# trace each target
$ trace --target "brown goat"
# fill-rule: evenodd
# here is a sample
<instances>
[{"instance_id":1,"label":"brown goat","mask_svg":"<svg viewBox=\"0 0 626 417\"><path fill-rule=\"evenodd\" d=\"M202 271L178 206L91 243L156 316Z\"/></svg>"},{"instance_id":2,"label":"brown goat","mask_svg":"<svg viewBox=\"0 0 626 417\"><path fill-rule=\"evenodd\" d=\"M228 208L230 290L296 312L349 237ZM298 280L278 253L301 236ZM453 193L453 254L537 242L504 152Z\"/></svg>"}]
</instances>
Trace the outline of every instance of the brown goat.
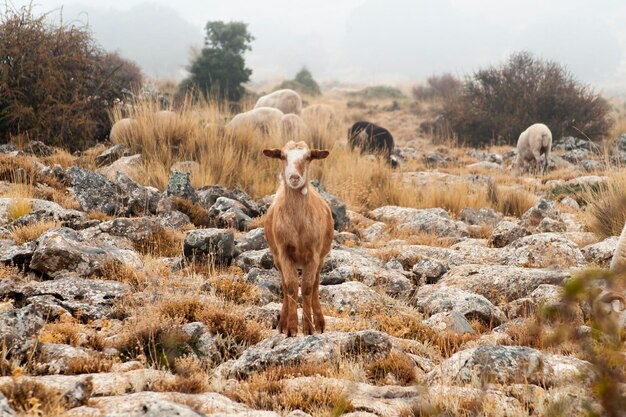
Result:
<instances>
[{"instance_id":1,"label":"brown goat","mask_svg":"<svg viewBox=\"0 0 626 417\"><path fill-rule=\"evenodd\" d=\"M281 183L272 204L268 210L264 226L265 234L276 266L282 277L283 301L278 328L280 332L290 336L297 335L298 320L297 316L298 278L298 268L302 273L302 283L303 333L309 335L316 331L323 332L325 324L319 298L320 271L325 257L330 250L333 238L333 222L330 207L314 188L309 185L308 177L308 166L311 160L327 158L329 152L325 150L309 149L306 143L289 141L282 149L263 149L264 156L282 160ZM313 309L313 320L310 314Z\"/></svg>"}]
</instances>

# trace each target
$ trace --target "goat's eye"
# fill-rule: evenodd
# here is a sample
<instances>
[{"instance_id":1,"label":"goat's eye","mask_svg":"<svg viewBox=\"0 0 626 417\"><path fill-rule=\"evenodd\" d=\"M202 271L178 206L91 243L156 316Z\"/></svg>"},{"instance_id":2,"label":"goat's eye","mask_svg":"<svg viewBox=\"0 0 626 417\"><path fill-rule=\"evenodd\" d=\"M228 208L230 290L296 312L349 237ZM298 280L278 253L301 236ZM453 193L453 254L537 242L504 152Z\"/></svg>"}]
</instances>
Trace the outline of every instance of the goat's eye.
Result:
<instances>
[{"instance_id":1,"label":"goat's eye","mask_svg":"<svg viewBox=\"0 0 626 417\"><path fill-rule=\"evenodd\" d=\"M311 161L312 159L311 155L307 155L305 159L307 161Z\"/></svg>"},{"instance_id":2,"label":"goat's eye","mask_svg":"<svg viewBox=\"0 0 626 417\"><path fill-rule=\"evenodd\" d=\"M280 159L284 161L286 160L286 156L283 154L281 154Z\"/></svg>"}]
</instances>

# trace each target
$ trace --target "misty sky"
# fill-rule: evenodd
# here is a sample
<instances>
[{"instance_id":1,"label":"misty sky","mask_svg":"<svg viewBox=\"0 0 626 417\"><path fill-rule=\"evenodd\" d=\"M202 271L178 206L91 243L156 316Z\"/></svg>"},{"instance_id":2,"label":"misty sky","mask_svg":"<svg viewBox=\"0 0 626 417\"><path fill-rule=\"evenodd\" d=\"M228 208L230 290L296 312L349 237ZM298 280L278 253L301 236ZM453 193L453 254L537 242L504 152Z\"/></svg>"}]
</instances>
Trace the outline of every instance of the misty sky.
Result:
<instances>
[{"instance_id":1,"label":"misty sky","mask_svg":"<svg viewBox=\"0 0 626 417\"><path fill-rule=\"evenodd\" d=\"M284 0L180 0L173 2L162 0L118 0L98 1L76 0L35 0L38 13L63 6L63 21L87 22L102 46L135 60L149 76L180 79L193 51L202 47L205 23L210 20L241 21L249 23L249 30L255 38L246 62L253 71L252 81L263 82L291 78L303 66L309 67L316 79L323 81L337 80L344 83L416 83L435 73L450 72L461 77L487 65L501 63L512 51L527 50L541 57L556 60L566 65L579 80L611 92L625 92L626 86L626 2L618 0L558 0L554 1L458 0L318 0L314 1ZM15 7L28 2L12 0Z\"/></svg>"}]
</instances>

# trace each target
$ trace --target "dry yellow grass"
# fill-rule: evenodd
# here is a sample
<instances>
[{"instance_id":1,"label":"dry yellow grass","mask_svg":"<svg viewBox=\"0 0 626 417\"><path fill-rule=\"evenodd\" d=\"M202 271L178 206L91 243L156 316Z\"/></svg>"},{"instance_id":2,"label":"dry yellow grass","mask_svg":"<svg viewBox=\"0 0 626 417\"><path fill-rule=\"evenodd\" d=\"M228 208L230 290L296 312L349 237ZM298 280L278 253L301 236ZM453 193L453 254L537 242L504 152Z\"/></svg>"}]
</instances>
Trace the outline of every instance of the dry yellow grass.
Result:
<instances>
[{"instance_id":1,"label":"dry yellow grass","mask_svg":"<svg viewBox=\"0 0 626 417\"><path fill-rule=\"evenodd\" d=\"M619 235L626 222L626 169L621 169L609 174L609 179L605 186L587 187L583 188L582 197L586 203L586 207L584 220L588 228L600 238Z\"/></svg>"},{"instance_id":2,"label":"dry yellow grass","mask_svg":"<svg viewBox=\"0 0 626 417\"><path fill-rule=\"evenodd\" d=\"M32 204L30 200L31 199L19 197L13 200L8 209L8 213L10 217L10 219L15 220L27 214L29 214L32 209Z\"/></svg>"},{"instance_id":3,"label":"dry yellow grass","mask_svg":"<svg viewBox=\"0 0 626 417\"><path fill-rule=\"evenodd\" d=\"M493 182L489 182L487 189L487 194L492 207L507 216L513 216L520 217L537 202L537 198L536 194L527 189L516 187L506 186L502 187Z\"/></svg>"},{"instance_id":4,"label":"dry yellow grass","mask_svg":"<svg viewBox=\"0 0 626 417\"><path fill-rule=\"evenodd\" d=\"M15 267L6 265L2 263L0 265L0 279L4 279L11 276L15 275L18 273L18 269Z\"/></svg>"},{"instance_id":5,"label":"dry yellow grass","mask_svg":"<svg viewBox=\"0 0 626 417\"><path fill-rule=\"evenodd\" d=\"M52 220L53 221L42 221L21 226L15 227L11 230L12 236L15 242L21 245L23 243L35 240L42 234L48 230L61 226L60 222Z\"/></svg>"},{"instance_id":6,"label":"dry yellow grass","mask_svg":"<svg viewBox=\"0 0 626 417\"><path fill-rule=\"evenodd\" d=\"M290 411L299 409L317 416L336 416L353 410L353 405L347 400L343 389L324 384L308 387L302 390L287 389L286 377L290 373L279 367L274 367L253 375L246 380L226 389L225 395L236 401L241 402L254 409L269 410L285 414Z\"/></svg>"}]
</instances>

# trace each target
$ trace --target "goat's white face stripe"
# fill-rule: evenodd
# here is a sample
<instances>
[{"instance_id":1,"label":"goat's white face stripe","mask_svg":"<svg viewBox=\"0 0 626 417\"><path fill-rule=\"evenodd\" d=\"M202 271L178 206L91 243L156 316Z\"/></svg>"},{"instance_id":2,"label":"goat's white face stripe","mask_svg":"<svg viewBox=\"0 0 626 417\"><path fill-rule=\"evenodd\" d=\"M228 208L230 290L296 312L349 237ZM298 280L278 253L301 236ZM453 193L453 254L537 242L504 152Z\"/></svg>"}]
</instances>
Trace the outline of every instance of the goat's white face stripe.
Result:
<instances>
[{"instance_id":1,"label":"goat's white face stripe","mask_svg":"<svg viewBox=\"0 0 626 417\"><path fill-rule=\"evenodd\" d=\"M294 149L286 152L287 164L285 171L285 179L287 183L291 188L296 189L302 187L306 177L306 169L301 175L298 171L296 167L296 163L302 159L307 153L309 149ZM292 175L296 175L301 177L301 181L297 184L292 184L290 180Z\"/></svg>"}]
</instances>

